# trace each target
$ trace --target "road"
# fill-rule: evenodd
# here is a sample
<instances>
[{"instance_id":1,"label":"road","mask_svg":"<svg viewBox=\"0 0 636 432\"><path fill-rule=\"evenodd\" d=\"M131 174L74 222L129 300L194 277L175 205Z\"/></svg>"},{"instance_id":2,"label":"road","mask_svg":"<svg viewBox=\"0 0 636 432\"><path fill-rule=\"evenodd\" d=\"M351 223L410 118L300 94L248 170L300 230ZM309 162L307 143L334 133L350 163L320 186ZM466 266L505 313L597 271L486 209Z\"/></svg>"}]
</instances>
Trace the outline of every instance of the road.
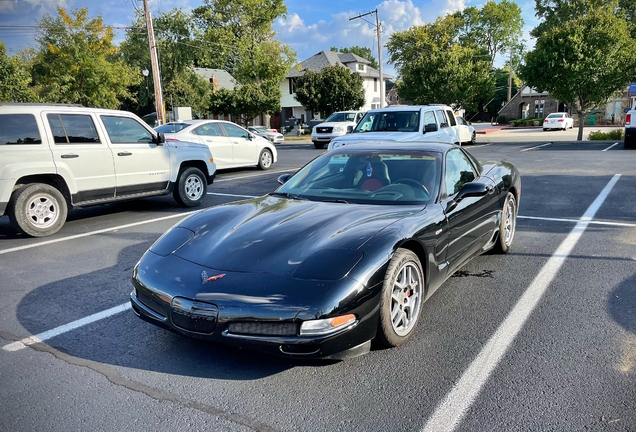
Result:
<instances>
[{"instance_id":1,"label":"road","mask_svg":"<svg viewBox=\"0 0 636 432\"><path fill-rule=\"evenodd\" d=\"M549 140L513 140L504 131L485 135L470 150L479 160L508 159L522 172L522 190L516 240L511 254L479 256L446 282L423 307L422 319L412 339L399 349L375 350L364 356L340 362L300 362L188 339L142 322L127 307L131 270L146 248L189 211L177 207L169 196L72 211L63 229L54 236L35 240L16 235L4 216L0 222L0 431L145 431L149 430L184 431L527 431L636 430L636 206L636 153L609 142L561 142L550 137L561 132L532 132ZM277 186L276 177L299 167L320 153L308 140L279 146L279 161L270 171L236 170L220 172L203 204L207 207L266 193ZM509 137L504 143L492 139L499 134ZM27 339L37 334L44 342Z\"/></svg>"}]
</instances>

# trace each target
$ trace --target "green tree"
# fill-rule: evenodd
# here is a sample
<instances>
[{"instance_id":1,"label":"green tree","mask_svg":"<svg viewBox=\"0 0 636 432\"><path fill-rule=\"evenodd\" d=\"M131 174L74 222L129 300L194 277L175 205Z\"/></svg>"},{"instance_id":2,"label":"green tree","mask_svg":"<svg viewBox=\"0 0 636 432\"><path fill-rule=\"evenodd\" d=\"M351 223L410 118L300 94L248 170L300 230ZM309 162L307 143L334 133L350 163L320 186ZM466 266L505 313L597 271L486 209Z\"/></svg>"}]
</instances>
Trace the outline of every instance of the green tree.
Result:
<instances>
[{"instance_id":1,"label":"green tree","mask_svg":"<svg viewBox=\"0 0 636 432\"><path fill-rule=\"evenodd\" d=\"M36 84L35 89L40 99L47 102L70 103L78 103L87 106L109 108L119 108L123 100L133 97L127 88L140 80L140 74L124 63L119 54L118 48L113 45L113 27L105 26L101 16L93 19L88 18L87 8L76 10L69 15L61 8L57 8L58 17L47 15L38 23L39 29L36 39L39 46L33 65L33 80Z\"/></svg>"},{"instance_id":2,"label":"green tree","mask_svg":"<svg viewBox=\"0 0 636 432\"><path fill-rule=\"evenodd\" d=\"M237 86L234 90L220 89L212 93L210 100L210 112L217 114L230 114L232 118L245 126L255 117L261 113L265 112L270 114L280 110L280 98L274 87L279 88L279 83L270 80L257 83L250 83Z\"/></svg>"},{"instance_id":3,"label":"green tree","mask_svg":"<svg viewBox=\"0 0 636 432\"><path fill-rule=\"evenodd\" d=\"M163 95L165 104L169 110L175 107L179 107L188 106L192 108L192 112L203 118L208 112L212 90L212 87L209 82L198 75L191 69L187 69L176 74L172 78L163 88Z\"/></svg>"},{"instance_id":4,"label":"green tree","mask_svg":"<svg viewBox=\"0 0 636 432\"><path fill-rule=\"evenodd\" d=\"M0 102L27 102L34 101L34 96L29 87L31 83L31 76L25 62L16 55L11 57L7 57L6 52L6 46L0 41Z\"/></svg>"},{"instance_id":5,"label":"green tree","mask_svg":"<svg viewBox=\"0 0 636 432\"><path fill-rule=\"evenodd\" d=\"M457 108L476 109L476 101L485 94L490 98L494 92L495 78L490 69L490 59L483 56L483 51L474 47L459 44L459 31L463 24L463 18L456 16L448 15L429 24L413 27L404 31L394 33L390 38L387 45L391 63L395 64L401 78L398 87L400 97L417 104L439 103L450 104Z\"/></svg>"},{"instance_id":6,"label":"green tree","mask_svg":"<svg viewBox=\"0 0 636 432\"><path fill-rule=\"evenodd\" d=\"M318 72L308 70L301 76L295 79L295 99L307 108L315 113L319 112L325 117L336 111L358 109L365 104L365 95L363 87L363 80L361 76L347 68L338 65L324 68Z\"/></svg>"},{"instance_id":7,"label":"green tree","mask_svg":"<svg viewBox=\"0 0 636 432\"><path fill-rule=\"evenodd\" d=\"M462 20L463 24L460 35L460 42L464 45L469 45L476 49L484 50L484 55L490 56L491 69L497 56L506 50L510 50L522 41L522 30L524 22L521 16L521 9L515 1L503 0L498 3L490 0L480 9L472 6L453 14Z\"/></svg>"},{"instance_id":8,"label":"green tree","mask_svg":"<svg viewBox=\"0 0 636 432\"><path fill-rule=\"evenodd\" d=\"M630 36L628 22L617 14L616 8L609 4L578 11L567 20L556 12L550 19L550 23L558 23L552 27L547 27L542 24L536 29L539 33L534 50L526 55L526 65L521 68L521 77L531 86L541 91L548 91L551 96L576 108L579 118L578 140L582 140L583 134L584 115L590 110L603 104L614 92L624 89L634 75L636 68L636 41Z\"/></svg>"},{"instance_id":9,"label":"green tree","mask_svg":"<svg viewBox=\"0 0 636 432\"><path fill-rule=\"evenodd\" d=\"M369 60L371 67L377 70L379 67L378 61L376 59L373 55L371 49L367 47L354 46L348 48L344 47L340 48L332 47L331 46L330 51L344 53L351 53L363 58Z\"/></svg>"}]
</instances>

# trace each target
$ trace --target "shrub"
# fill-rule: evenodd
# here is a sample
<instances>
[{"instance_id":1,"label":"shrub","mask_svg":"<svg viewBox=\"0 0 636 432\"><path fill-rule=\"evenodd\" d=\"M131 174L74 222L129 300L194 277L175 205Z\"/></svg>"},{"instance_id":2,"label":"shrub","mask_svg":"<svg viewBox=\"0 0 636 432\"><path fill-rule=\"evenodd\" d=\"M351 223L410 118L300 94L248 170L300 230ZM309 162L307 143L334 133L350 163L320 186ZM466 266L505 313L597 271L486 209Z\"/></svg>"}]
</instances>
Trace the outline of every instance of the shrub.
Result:
<instances>
[{"instance_id":1,"label":"shrub","mask_svg":"<svg viewBox=\"0 0 636 432\"><path fill-rule=\"evenodd\" d=\"M591 132L588 136L588 140L623 140L623 129L615 129L608 132L603 132L599 130Z\"/></svg>"},{"instance_id":2,"label":"shrub","mask_svg":"<svg viewBox=\"0 0 636 432\"><path fill-rule=\"evenodd\" d=\"M506 117L502 115L498 115L496 119L496 123L501 124L505 124L507 119L506 118Z\"/></svg>"}]
</instances>

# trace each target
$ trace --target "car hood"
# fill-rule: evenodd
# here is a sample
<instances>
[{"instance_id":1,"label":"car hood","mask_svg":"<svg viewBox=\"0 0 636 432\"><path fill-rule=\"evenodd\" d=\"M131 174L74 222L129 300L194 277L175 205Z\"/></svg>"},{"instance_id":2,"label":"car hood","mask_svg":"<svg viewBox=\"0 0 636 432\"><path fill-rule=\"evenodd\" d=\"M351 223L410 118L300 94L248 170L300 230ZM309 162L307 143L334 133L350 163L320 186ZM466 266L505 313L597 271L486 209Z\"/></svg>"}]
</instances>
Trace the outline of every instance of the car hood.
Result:
<instances>
[{"instance_id":1,"label":"car hood","mask_svg":"<svg viewBox=\"0 0 636 432\"><path fill-rule=\"evenodd\" d=\"M329 127L342 126L346 126L351 124L355 124L355 122L351 121L345 121L343 122L324 122L316 125L315 127Z\"/></svg>"},{"instance_id":2,"label":"car hood","mask_svg":"<svg viewBox=\"0 0 636 432\"><path fill-rule=\"evenodd\" d=\"M357 249L377 233L394 222L422 210L422 207L364 205L318 202L267 196L215 207L196 214L183 221L180 225L194 232L194 237L173 253L177 256L200 265L222 271L277 273L282 272L291 272L304 260L316 252L326 249Z\"/></svg>"}]
</instances>

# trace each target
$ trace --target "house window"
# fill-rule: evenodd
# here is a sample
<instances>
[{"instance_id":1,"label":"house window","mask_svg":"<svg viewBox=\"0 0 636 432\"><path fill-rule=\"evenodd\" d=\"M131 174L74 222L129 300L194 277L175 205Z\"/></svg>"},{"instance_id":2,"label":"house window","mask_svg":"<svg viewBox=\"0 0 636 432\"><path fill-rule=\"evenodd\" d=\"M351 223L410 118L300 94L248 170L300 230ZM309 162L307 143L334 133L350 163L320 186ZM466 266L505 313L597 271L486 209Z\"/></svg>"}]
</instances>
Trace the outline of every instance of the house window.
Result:
<instances>
[{"instance_id":1,"label":"house window","mask_svg":"<svg viewBox=\"0 0 636 432\"><path fill-rule=\"evenodd\" d=\"M371 109L375 109L379 108L379 104L371 104Z\"/></svg>"},{"instance_id":2,"label":"house window","mask_svg":"<svg viewBox=\"0 0 636 432\"><path fill-rule=\"evenodd\" d=\"M378 82L377 78L374 78L374 92L377 92L378 90L377 86Z\"/></svg>"},{"instance_id":3,"label":"house window","mask_svg":"<svg viewBox=\"0 0 636 432\"><path fill-rule=\"evenodd\" d=\"M365 69L365 65L363 64L357 64L357 70L360 71L364 71Z\"/></svg>"},{"instance_id":4,"label":"house window","mask_svg":"<svg viewBox=\"0 0 636 432\"><path fill-rule=\"evenodd\" d=\"M295 93L295 79L293 78L289 78L289 94L291 94Z\"/></svg>"}]
</instances>

